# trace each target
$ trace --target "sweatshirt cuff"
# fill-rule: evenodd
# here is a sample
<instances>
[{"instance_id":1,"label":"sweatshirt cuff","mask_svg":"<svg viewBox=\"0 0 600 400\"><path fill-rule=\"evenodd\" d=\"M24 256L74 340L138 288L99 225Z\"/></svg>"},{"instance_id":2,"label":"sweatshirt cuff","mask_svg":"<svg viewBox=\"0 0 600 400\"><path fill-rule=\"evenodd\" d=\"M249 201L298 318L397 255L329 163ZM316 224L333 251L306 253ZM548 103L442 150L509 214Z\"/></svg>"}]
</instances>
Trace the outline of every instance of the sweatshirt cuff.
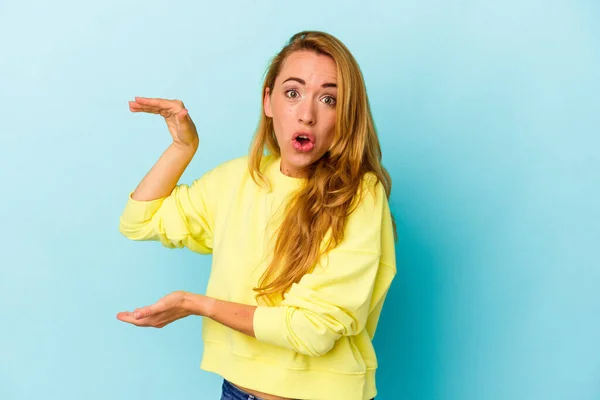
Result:
<instances>
[{"instance_id":1,"label":"sweatshirt cuff","mask_svg":"<svg viewBox=\"0 0 600 400\"><path fill-rule=\"evenodd\" d=\"M131 197L133 192L130 193L121 218L125 221L130 221L136 223L144 222L150 220L162 204L165 198L161 198L147 201L136 200Z\"/></svg>"},{"instance_id":2,"label":"sweatshirt cuff","mask_svg":"<svg viewBox=\"0 0 600 400\"><path fill-rule=\"evenodd\" d=\"M269 306L258 306L255 311L253 321L254 334L257 340L283 347L291 348L290 343L286 340L285 329L286 307L278 306L271 307Z\"/></svg>"}]
</instances>

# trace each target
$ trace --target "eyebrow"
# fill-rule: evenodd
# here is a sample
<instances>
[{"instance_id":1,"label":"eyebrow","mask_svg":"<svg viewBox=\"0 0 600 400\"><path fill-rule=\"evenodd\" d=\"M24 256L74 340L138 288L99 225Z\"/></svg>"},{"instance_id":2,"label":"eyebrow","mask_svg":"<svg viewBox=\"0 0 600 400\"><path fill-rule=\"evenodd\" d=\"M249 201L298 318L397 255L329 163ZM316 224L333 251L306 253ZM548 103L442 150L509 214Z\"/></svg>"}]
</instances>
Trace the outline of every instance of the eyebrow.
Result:
<instances>
[{"instance_id":1,"label":"eyebrow","mask_svg":"<svg viewBox=\"0 0 600 400\"><path fill-rule=\"evenodd\" d=\"M282 84L289 81L295 81L303 85L306 85L306 83L303 79L295 77L290 77L283 81ZM337 87L336 83L325 83L321 86L324 88L328 88L330 87L334 88L338 88Z\"/></svg>"}]
</instances>

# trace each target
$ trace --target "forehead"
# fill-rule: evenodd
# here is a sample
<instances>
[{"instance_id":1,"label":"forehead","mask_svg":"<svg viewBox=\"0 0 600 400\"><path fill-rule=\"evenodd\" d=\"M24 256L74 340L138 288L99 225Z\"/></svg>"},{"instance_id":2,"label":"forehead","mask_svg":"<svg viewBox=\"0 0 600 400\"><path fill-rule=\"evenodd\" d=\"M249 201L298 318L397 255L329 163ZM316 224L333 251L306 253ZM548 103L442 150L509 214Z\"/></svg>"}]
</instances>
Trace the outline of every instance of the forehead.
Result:
<instances>
[{"instance_id":1,"label":"forehead","mask_svg":"<svg viewBox=\"0 0 600 400\"><path fill-rule=\"evenodd\" d=\"M311 81L319 84L323 81L327 81L332 83L336 83L337 73L336 64L332 57L311 51L296 51L288 56L285 60L277 80L287 79L291 76L300 78L304 80L309 84Z\"/></svg>"}]
</instances>

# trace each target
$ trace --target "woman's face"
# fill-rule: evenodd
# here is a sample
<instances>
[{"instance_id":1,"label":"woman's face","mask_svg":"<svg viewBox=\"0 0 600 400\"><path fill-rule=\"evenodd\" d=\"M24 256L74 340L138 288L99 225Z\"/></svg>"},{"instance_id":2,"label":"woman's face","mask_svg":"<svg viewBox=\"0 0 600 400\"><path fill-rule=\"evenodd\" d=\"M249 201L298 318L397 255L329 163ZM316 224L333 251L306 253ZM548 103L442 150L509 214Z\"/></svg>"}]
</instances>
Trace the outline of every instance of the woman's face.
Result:
<instances>
[{"instance_id":1,"label":"woman's face","mask_svg":"<svg viewBox=\"0 0 600 400\"><path fill-rule=\"evenodd\" d=\"M272 94L267 87L264 97L264 113L273 119L274 132L281 151L281 171L286 175L296 177L305 177L305 168L317 161L328 151L334 136L336 119L337 78L336 63L331 57L308 51L298 51L289 55L283 63L282 68L275 81Z\"/></svg>"}]
</instances>

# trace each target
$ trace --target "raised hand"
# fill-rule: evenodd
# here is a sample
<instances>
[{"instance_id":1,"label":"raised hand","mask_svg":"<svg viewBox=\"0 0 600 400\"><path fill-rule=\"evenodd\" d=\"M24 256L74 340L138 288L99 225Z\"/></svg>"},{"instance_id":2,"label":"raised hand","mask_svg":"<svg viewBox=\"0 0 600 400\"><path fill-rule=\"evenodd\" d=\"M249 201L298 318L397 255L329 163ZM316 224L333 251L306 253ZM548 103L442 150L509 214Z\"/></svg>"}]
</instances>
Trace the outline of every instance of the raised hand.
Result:
<instances>
[{"instance_id":1,"label":"raised hand","mask_svg":"<svg viewBox=\"0 0 600 400\"><path fill-rule=\"evenodd\" d=\"M135 97L135 101L129 101L129 107L131 112L143 112L157 114L161 115L165 120L170 133L173 139L174 143L189 146L196 146L198 143L198 136L196 128L189 114L182 101L178 100L172 100L157 98L153 98Z\"/></svg>"}]
</instances>

